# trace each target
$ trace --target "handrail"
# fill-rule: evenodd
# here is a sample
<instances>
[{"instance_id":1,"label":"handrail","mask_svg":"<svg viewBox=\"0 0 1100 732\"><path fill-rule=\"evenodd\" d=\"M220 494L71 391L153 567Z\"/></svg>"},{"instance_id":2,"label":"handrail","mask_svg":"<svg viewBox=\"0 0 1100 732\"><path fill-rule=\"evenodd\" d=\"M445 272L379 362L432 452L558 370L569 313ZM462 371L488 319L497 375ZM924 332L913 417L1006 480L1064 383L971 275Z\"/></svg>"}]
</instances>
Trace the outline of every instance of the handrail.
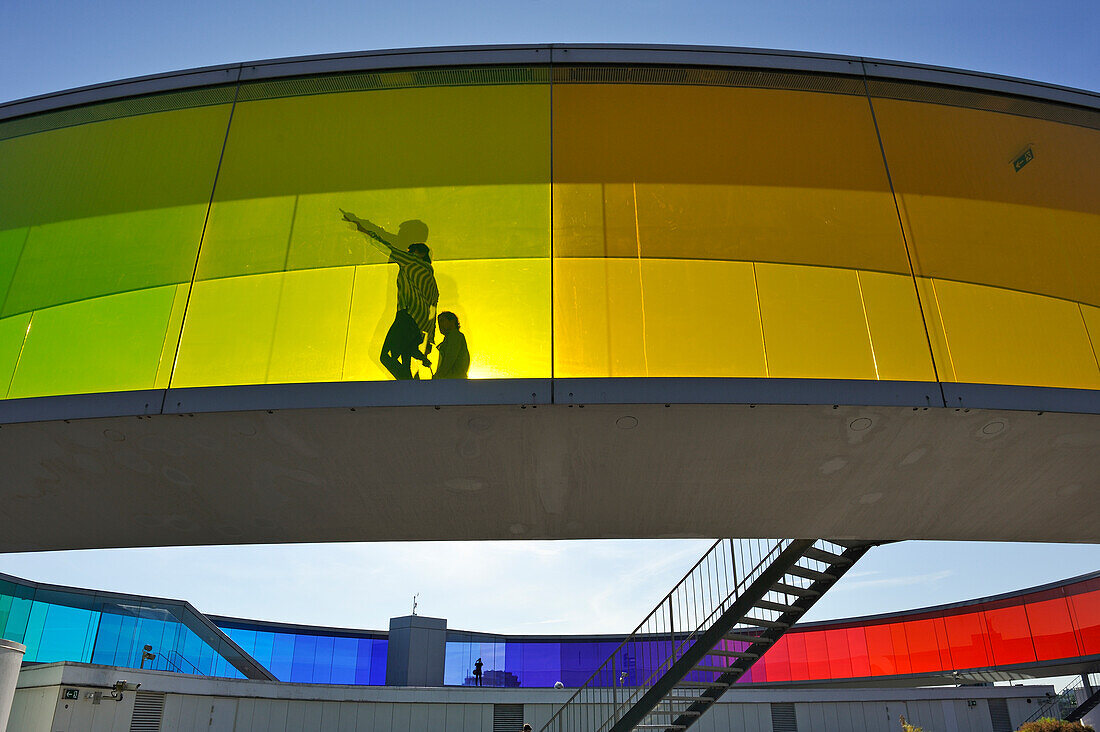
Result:
<instances>
[{"instance_id":1,"label":"handrail","mask_svg":"<svg viewBox=\"0 0 1100 732\"><path fill-rule=\"evenodd\" d=\"M596 732L616 723L625 708L635 703L692 645L701 632L713 624L791 541L787 539L718 539L699 559L653 609L555 713L542 728L540 732L563 732L569 710L576 712L578 704L595 703L609 706L606 719L586 719L585 732ZM629 658L626 652L635 644L641 644L641 653L634 651L635 663L650 650L657 650L658 658L646 663L648 674L627 687L623 682L631 672L623 670L619 676L618 659ZM748 565L752 568L739 576L739 568ZM662 648L666 643L669 649L666 655ZM678 610L680 623L675 622Z\"/></svg>"}]
</instances>

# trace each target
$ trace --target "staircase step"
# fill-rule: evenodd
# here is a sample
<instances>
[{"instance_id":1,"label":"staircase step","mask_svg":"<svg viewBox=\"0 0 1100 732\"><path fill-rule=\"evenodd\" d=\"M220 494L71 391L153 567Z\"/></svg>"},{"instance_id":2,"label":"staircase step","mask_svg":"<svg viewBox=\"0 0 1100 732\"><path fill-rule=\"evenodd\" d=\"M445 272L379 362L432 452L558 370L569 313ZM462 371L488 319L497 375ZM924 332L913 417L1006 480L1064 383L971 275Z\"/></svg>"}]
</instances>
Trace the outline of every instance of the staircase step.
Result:
<instances>
[{"instance_id":1,"label":"staircase step","mask_svg":"<svg viewBox=\"0 0 1100 732\"><path fill-rule=\"evenodd\" d=\"M654 716L658 715L663 716L683 716L696 717L701 716L702 712L695 711L665 710L652 710L645 716Z\"/></svg>"},{"instance_id":2,"label":"staircase step","mask_svg":"<svg viewBox=\"0 0 1100 732\"><path fill-rule=\"evenodd\" d=\"M866 547L875 545L876 542L861 540L841 540L829 539L829 543L835 544L849 549Z\"/></svg>"},{"instance_id":3,"label":"staircase step","mask_svg":"<svg viewBox=\"0 0 1100 732\"><path fill-rule=\"evenodd\" d=\"M687 729L687 725L661 724L636 724L633 729L653 729L660 730L675 729L682 730Z\"/></svg>"},{"instance_id":4,"label":"staircase step","mask_svg":"<svg viewBox=\"0 0 1100 732\"><path fill-rule=\"evenodd\" d=\"M814 590L799 587L778 581L772 588L774 592L805 597L817 597L821 594Z\"/></svg>"},{"instance_id":5,"label":"staircase step","mask_svg":"<svg viewBox=\"0 0 1100 732\"><path fill-rule=\"evenodd\" d=\"M785 629L789 627L789 624L745 615L740 622L746 624L774 628L781 628Z\"/></svg>"},{"instance_id":6,"label":"staircase step","mask_svg":"<svg viewBox=\"0 0 1100 732\"><path fill-rule=\"evenodd\" d=\"M733 665L721 666L700 664L693 667L693 670L700 671L724 673L739 669L736 669Z\"/></svg>"},{"instance_id":7,"label":"staircase step","mask_svg":"<svg viewBox=\"0 0 1100 732\"><path fill-rule=\"evenodd\" d=\"M830 564L851 564L851 560L841 555L811 546L802 553L805 557Z\"/></svg>"},{"instance_id":8,"label":"staircase step","mask_svg":"<svg viewBox=\"0 0 1100 732\"><path fill-rule=\"evenodd\" d=\"M683 680L676 682L674 686L684 688L714 688L718 687L723 688L727 688L731 685L723 682L714 682L692 681Z\"/></svg>"},{"instance_id":9,"label":"staircase step","mask_svg":"<svg viewBox=\"0 0 1100 732\"><path fill-rule=\"evenodd\" d=\"M772 610L784 613L793 612L801 612L801 609L794 606L767 600L760 600L755 603L755 607Z\"/></svg>"},{"instance_id":10,"label":"staircase step","mask_svg":"<svg viewBox=\"0 0 1100 732\"><path fill-rule=\"evenodd\" d=\"M802 577L807 579L831 581L836 580L837 576L796 565L789 567L786 573Z\"/></svg>"},{"instance_id":11,"label":"staircase step","mask_svg":"<svg viewBox=\"0 0 1100 732\"><path fill-rule=\"evenodd\" d=\"M666 696L665 698L658 702L658 706L667 702L674 701L680 703L684 703L689 705L699 703L711 703L716 700L712 697L704 696L677 696Z\"/></svg>"},{"instance_id":12,"label":"staircase step","mask_svg":"<svg viewBox=\"0 0 1100 732\"><path fill-rule=\"evenodd\" d=\"M721 649L715 649L707 653L708 656L717 656L739 658L759 658L760 654L744 651L732 651Z\"/></svg>"},{"instance_id":13,"label":"staircase step","mask_svg":"<svg viewBox=\"0 0 1100 732\"><path fill-rule=\"evenodd\" d=\"M742 633L731 632L724 635L723 638L729 641L744 642L752 644L772 644L774 640L757 635Z\"/></svg>"}]
</instances>

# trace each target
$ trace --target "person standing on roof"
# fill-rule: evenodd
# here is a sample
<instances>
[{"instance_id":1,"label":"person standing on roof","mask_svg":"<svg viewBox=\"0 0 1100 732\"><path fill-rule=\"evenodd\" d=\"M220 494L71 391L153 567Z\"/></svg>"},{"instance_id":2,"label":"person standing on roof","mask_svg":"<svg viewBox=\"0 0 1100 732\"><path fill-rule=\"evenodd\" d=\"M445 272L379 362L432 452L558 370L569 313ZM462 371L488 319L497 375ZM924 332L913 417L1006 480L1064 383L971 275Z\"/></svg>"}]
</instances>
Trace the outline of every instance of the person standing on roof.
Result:
<instances>
[{"instance_id":1,"label":"person standing on roof","mask_svg":"<svg viewBox=\"0 0 1100 732\"><path fill-rule=\"evenodd\" d=\"M431 352L435 335L436 315L439 293L426 240L429 228L420 220L409 220L400 224L398 232L394 234L371 222L341 209L344 220L353 224L373 244L389 256L391 262L398 264L397 287L397 310L393 323L387 333L379 359L383 366L398 380L412 379L411 364L414 358L429 366L428 356ZM425 341L425 349L422 353L419 345Z\"/></svg>"}]
</instances>

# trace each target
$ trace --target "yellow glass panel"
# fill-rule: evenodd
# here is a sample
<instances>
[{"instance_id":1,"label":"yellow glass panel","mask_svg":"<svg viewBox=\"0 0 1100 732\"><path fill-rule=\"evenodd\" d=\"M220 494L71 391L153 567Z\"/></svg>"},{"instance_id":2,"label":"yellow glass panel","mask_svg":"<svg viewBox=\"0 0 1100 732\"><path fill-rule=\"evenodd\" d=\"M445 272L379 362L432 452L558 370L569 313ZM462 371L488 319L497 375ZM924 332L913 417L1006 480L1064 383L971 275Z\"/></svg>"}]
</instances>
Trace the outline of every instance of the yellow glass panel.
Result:
<instances>
[{"instance_id":1,"label":"yellow glass panel","mask_svg":"<svg viewBox=\"0 0 1100 732\"><path fill-rule=\"evenodd\" d=\"M379 361L379 355L387 332L393 320L396 298L395 278L397 270L395 265L372 264L355 267L353 292L342 375L342 379L353 381L382 380L392 378Z\"/></svg>"},{"instance_id":2,"label":"yellow glass panel","mask_svg":"<svg viewBox=\"0 0 1100 732\"><path fill-rule=\"evenodd\" d=\"M692 376L765 377L767 373L759 310L752 263L676 260L643 259L642 263L644 311L644 339L649 376Z\"/></svg>"},{"instance_id":3,"label":"yellow glass panel","mask_svg":"<svg viewBox=\"0 0 1100 732\"><path fill-rule=\"evenodd\" d=\"M545 377L551 373L550 270L549 258L533 259L498 259L443 261L436 266L440 292L440 310L453 311L459 318L471 355L469 378L522 378Z\"/></svg>"},{"instance_id":4,"label":"yellow glass panel","mask_svg":"<svg viewBox=\"0 0 1100 732\"><path fill-rule=\"evenodd\" d=\"M193 285L178 356L171 382L173 387L209 386L266 383L267 375L283 277L283 273L275 273L200 281Z\"/></svg>"},{"instance_id":5,"label":"yellow glass panel","mask_svg":"<svg viewBox=\"0 0 1100 732\"><path fill-rule=\"evenodd\" d=\"M1098 368L1100 368L1100 307L1095 307L1087 305L1080 305L1082 316L1085 322L1090 342L1094 356L1098 363Z\"/></svg>"},{"instance_id":6,"label":"yellow glass panel","mask_svg":"<svg viewBox=\"0 0 1100 732\"><path fill-rule=\"evenodd\" d=\"M647 257L807 263L905 273L910 270L867 102L861 97L776 90L699 87L565 84L554 87L555 254L559 256L637 256L638 249Z\"/></svg>"},{"instance_id":7,"label":"yellow glass panel","mask_svg":"<svg viewBox=\"0 0 1100 732\"><path fill-rule=\"evenodd\" d=\"M593 258L577 259L554 258L554 374L558 377L602 377L611 376L630 377L647 375L639 268L637 260Z\"/></svg>"},{"instance_id":8,"label":"yellow glass panel","mask_svg":"<svg viewBox=\"0 0 1100 732\"><path fill-rule=\"evenodd\" d=\"M413 219L426 227L439 297L437 308L458 313L471 353L470 378L550 376L550 295L549 86L543 85L412 89L318 95L240 103L237 107L200 256L198 283L188 312L176 386L192 383L246 383L392 379L379 363L379 353L397 308L396 266L388 263L391 253L343 219L342 210L351 211L391 234ZM219 308L256 332L232 346L228 363L212 344L227 337L210 325ZM274 294L266 283L255 293L246 285L210 289L215 277L253 278L264 272L288 272ZM274 297L279 315L261 314ZM234 298L253 298L261 302L233 303ZM430 378L431 370L419 368L421 378Z\"/></svg>"},{"instance_id":9,"label":"yellow glass panel","mask_svg":"<svg viewBox=\"0 0 1100 732\"><path fill-rule=\"evenodd\" d=\"M340 380L343 368L344 348L347 337L354 270L351 266L316 270L301 270L284 274L269 368L265 380L271 383L283 383Z\"/></svg>"},{"instance_id":10,"label":"yellow glass panel","mask_svg":"<svg viewBox=\"0 0 1100 732\"><path fill-rule=\"evenodd\" d=\"M769 376L776 377L876 379L875 366L856 271L841 269L760 263L756 267Z\"/></svg>"},{"instance_id":11,"label":"yellow glass panel","mask_svg":"<svg viewBox=\"0 0 1100 732\"><path fill-rule=\"evenodd\" d=\"M1021 116L908 101L877 99L873 102L919 275L1005 287L1100 305L1100 175L1100 131ZM1017 171L1012 161L1030 147L1035 158Z\"/></svg>"},{"instance_id":12,"label":"yellow glass panel","mask_svg":"<svg viewBox=\"0 0 1100 732\"><path fill-rule=\"evenodd\" d=\"M1003 289L935 279L933 283L949 347L956 379L961 382L1100 389L1100 375L1080 307L1074 302Z\"/></svg>"},{"instance_id":13,"label":"yellow glass panel","mask_svg":"<svg viewBox=\"0 0 1100 732\"><path fill-rule=\"evenodd\" d=\"M892 380L935 381L936 377L912 277L874 272L857 272L857 279L866 315L877 375L879 379Z\"/></svg>"},{"instance_id":14,"label":"yellow glass panel","mask_svg":"<svg viewBox=\"0 0 1100 732\"><path fill-rule=\"evenodd\" d=\"M916 281L927 327L927 333L940 381L959 381L955 369L945 331L941 314L942 309L938 296L936 288L930 279L917 277Z\"/></svg>"}]
</instances>

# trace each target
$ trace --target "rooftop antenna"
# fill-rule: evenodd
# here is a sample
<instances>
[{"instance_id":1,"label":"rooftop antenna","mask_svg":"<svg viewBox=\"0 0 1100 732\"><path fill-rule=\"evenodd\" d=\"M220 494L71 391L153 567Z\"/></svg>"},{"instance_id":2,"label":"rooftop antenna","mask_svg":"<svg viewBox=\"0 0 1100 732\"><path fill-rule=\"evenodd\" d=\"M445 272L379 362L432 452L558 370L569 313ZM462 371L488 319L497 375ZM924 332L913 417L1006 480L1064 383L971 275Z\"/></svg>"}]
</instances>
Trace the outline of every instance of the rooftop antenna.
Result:
<instances>
[{"instance_id":1,"label":"rooftop antenna","mask_svg":"<svg viewBox=\"0 0 1100 732\"><path fill-rule=\"evenodd\" d=\"M419 597L419 593L417 593L413 596L412 615L416 616L417 604L418 606L417 598Z\"/></svg>"}]
</instances>

